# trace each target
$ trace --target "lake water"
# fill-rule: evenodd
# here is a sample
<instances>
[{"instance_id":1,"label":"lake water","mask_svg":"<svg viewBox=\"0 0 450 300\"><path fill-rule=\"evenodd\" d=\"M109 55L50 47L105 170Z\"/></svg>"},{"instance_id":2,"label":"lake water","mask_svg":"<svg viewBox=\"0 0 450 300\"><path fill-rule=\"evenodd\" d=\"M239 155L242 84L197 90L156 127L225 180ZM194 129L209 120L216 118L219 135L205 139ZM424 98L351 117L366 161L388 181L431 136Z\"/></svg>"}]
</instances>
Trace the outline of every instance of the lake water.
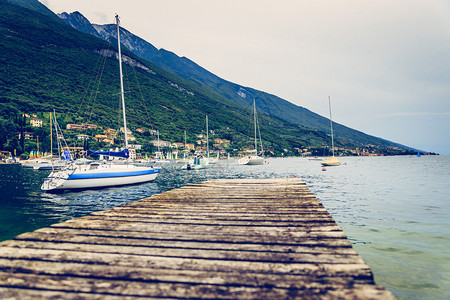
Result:
<instances>
[{"instance_id":1,"label":"lake water","mask_svg":"<svg viewBox=\"0 0 450 300\"><path fill-rule=\"evenodd\" d=\"M269 158L265 166L239 166L236 160L223 161L204 170L182 171L172 165L165 166L155 182L127 187L59 194L48 194L40 192L40 184L49 172L26 169L16 165L0 165L0 240L12 239L16 235L70 219L86 215L94 211L107 209L192 183L218 178L256 178L301 177L328 210L347 235L354 247L372 269L377 284L384 286L401 299L450 299L450 156L402 157L345 157L340 159L344 165L337 167L329 167L323 172L319 162L301 158Z\"/></svg>"}]
</instances>

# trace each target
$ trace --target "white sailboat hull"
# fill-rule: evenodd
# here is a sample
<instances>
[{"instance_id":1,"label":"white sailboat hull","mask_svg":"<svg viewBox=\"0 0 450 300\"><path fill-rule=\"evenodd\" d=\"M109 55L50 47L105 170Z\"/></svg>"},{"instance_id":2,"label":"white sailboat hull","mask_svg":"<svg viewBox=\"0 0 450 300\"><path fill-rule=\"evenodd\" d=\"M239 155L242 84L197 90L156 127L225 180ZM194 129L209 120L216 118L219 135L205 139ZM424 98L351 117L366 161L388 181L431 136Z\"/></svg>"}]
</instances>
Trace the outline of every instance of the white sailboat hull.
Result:
<instances>
[{"instance_id":1,"label":"white sailboat hull","mask_svg":"<svg viewBox=\"0 0 450 300\"><path fill-rule=\"evenodd\" d=\"M334 156L327 158L326 160L321 163L324 166L337 166L341 165L341 162Z\"/></svg>"},{"instance_id":2,"label":"white sailboat hull","mask_svg":"<svg viewBox=\"0 0 450 300\"><path fill-rule=\"evenodd\" d=\"M89 166L84 166L78 167L74 170L70 169L66 170L52 172L44 181L40 189L47 191L64 190L88 189L135 184L154 181L155 180L161 169L148 167L140 167L131 165L127 166L115 165L104 165L106 166L101 166L94 170L89 170Z\"/></svg>"},{"instance_id":3,"label":"white sailboat hull","mask_svg":"<svg viewBox=\"0 0 450 300\"><path fill-rule=\"evenodd\" d=\"M263 165L264 163L264 158L259 156L251 156L249 157L245 157L238 160L239 164L244 165Z\"/></svg>"},{"instance_id":4,"label":"white sailboat hull","mask_svg":"<svg viewBox=\"0 0 450 300\"><path fill-rule=\"evenodd\" d=\"M218 163L218 159L216 158L209 158L209 159L208 163L211 164L217 164Z\"/></svg>"}]
</instances>

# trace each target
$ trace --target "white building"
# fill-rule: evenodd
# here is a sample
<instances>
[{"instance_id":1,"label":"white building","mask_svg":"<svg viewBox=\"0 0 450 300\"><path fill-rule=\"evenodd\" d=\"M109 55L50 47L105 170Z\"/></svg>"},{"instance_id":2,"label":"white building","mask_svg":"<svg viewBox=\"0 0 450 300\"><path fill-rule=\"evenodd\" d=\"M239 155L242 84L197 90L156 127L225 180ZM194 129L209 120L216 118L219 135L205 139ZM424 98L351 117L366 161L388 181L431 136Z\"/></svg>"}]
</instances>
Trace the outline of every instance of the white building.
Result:
<instances>
[{"instance_id":1,"label":"white building","mask_svg":"<svg viewBox=\"0 0 450 300\"><path fill-rule=\"evenodd\" d=\"M31 126L36 127L42 127L43 123L44 122L40 119L39 119L34 118L30 120L30 122Z\"/></svg>"}]
</instances>

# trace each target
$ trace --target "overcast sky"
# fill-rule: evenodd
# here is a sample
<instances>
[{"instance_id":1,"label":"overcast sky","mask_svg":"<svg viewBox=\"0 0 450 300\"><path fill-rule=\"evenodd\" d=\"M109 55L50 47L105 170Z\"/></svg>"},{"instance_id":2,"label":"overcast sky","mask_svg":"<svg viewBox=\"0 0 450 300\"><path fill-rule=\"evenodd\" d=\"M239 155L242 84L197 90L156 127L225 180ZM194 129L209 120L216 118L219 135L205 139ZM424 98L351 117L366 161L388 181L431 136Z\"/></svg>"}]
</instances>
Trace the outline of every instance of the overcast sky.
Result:
<instances>
[{"instance_id":1,"label":"overcast sky","mask_svg":"<svg viewBox=\"0 0 450 300\"><path fill-rule=\"evenodd\" d=\"M277 95L293 103L307 108L324 116L328 116L328 96L331 96L334 121L375 136L427 151L450 154L450 1L444 0L210 0L167 0L163 1L143 0L39 0L55 13L79 11L94 24L114 23L114 14L119 14L122 26L159 48L163 48L190 59L223 79Z\"/></svg>"}]
</instances>

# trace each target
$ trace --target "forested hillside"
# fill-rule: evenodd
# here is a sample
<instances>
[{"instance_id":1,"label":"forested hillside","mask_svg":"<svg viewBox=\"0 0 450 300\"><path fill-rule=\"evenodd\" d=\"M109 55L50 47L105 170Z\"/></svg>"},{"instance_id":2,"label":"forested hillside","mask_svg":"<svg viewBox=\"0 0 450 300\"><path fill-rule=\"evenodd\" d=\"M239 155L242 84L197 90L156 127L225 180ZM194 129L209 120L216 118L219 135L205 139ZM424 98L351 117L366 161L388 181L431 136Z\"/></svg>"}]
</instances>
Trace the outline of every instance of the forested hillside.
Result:
<instances>
[{"instance_id":1,"label":"forested hillside","mask_svg":"<svg viewBox=\"0 0 450 300\"><path fill-rule=\"evenodd\" d=\"M3 48L0 53L1 69L1 92L0 96L2 116L1 141L4 149L19 132L18 127L28 125L20 123L22 113L34 113L56 111L62 119L62 123L93 123L106 127L117 128L120 123L118 64L116 57L116 46L63 25L51 18L27 9L15 6L6 2L1 2L0 32ZM249 128L252 118L250 109L238 105L193 83L184 80L150 63L140 60L125 49L125 64L124 71L128 120L131 128L141 127L160 130L161 138L182 141L183 131L187 132L189 140L193 141L196 134L204 132L205 124L205 116L209 115L209 128L231 140L241 147L252 144L249 136L253 133ZM261 131L267 148L277 152L299 146L309 144L319 146L327 142L326 134L303 129L291 124L264 117L261 121Z\"/></svg>"},{"instance_id":2,"label":"forested hillside","mask_svg":"<svg viewBox=\"0 0 450 300\"><path fill-rule=\"evenodd\" d=\"M69 123L93 123L103 129L110 128L118 130L121 125L117 49L115 44L76 30L50 16L0 0L0 38L2 46L0 53L0 150L28 152L35 146L34 141L24 141L25 132L32 132L34 137L40 137L42 152L48 145L48 113L54 110L62 127ZM138 57L123 47L124 61L124 76L128 126L133 130L140 128L158 130L162 139L174 142L182 142L186 130L188 142L196 143L196 134L205 133L205 115L209 116L209 127L214 138L230 139L230 151L241 150L252 145L252 118L251 106L238 104L194 82L180 77ZM258 115L263 143L268 152L274 155L287 154L298 154L298 149L309 148L321 149L329 144L329 135L325 132L304 127L265 115ZM365 146L362 142L338 139L336 145L352 149ZM44 128L31 128L27 116L35 114L44 120ZM155 137L137 134L138 142L144 144ZM105 147L104 143L93 146ZM72 133L74 144L76 139Z\"/></svg>"}]
</instances>

